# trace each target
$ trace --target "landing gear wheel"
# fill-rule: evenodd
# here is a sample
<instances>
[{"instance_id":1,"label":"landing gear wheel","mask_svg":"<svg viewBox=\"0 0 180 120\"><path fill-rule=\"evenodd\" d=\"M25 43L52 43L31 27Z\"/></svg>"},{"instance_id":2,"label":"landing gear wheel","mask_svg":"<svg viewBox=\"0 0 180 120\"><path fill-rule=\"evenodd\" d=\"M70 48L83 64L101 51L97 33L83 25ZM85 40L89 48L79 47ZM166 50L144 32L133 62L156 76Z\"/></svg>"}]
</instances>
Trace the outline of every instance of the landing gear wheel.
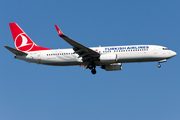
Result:
<instances>
[{"instance_id":1,"label":"landing gear wheel","mask_svg":"<svg viewBox=\"0 0 180 120\"><path fill-rule=\"evenodd\" d=\"M162 65L158 64L158 68L162 67L160 66Z\"/></svg>"},{"instance_id":2,"label":"landing gear wheel","mask_svg":"<svg viewBox=\"0 0 180 120\"><path fill-rule=\"evenodd\" d=\"M91 72L92 74L96 74L96 70L94 69L92 69Z\"/></svg>"},{"instance_id":3,"label":"landing gear wheel","mask_svg":"<svg viewBox=\"0 0 180 120\"><path fill-rule=\"evenodd\" d=\"M89 64L88 67L89 69L93 69L93 65L91 64Z\"/></svg>"}]
</instances>

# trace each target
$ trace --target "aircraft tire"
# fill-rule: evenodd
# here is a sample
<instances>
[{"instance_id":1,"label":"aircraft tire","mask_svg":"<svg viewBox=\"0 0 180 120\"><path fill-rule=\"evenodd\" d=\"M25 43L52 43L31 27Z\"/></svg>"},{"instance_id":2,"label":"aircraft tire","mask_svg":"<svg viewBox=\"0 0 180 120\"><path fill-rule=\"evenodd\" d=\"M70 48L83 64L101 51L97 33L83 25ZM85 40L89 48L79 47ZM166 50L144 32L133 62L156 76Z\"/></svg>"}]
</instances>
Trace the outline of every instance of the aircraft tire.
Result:
<instances>
[{"instance_id":1,"label":"aircraft tire","mask_svg":"<svg viewBox=\"0 0 180 120\"><path fill-rule=\"evenodd\" d=\"M160 66L162 65L158 64L158 68L162 67Z\"/></svg>"},{"instance_id":2,"label":"aircraft tire","mask_svg":"<svg viewBox=\"0 0 180 120\"><path fill-rule=\"evenodd\" d=\"M89 69L93 69L93 65L91 64L87 67L89 67Z\"/></svg>"},{"instance_id":3,"label":"aircraft tire","mask_svg":"<svg viewBox=\"0 0 180 120\"><path fill-rule=\"evenodd\" d=\"M92 69L91 72L92 74L96 74L96 70L94 69Z\"/></svg>"}]
</instances>

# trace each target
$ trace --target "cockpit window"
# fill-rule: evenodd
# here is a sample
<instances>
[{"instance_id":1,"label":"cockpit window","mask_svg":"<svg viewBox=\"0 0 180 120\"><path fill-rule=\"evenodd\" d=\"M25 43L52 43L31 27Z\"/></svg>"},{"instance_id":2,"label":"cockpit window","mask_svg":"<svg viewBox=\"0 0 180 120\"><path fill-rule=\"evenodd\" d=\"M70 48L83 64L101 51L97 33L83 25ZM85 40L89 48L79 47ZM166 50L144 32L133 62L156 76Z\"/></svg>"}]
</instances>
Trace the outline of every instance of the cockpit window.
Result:
<instances>
[{"instance_id":1,"label":"cockpit window","mask_svg":"<svg viewBox=\"0 0 180 120\"><path fill-rule=\"evenodd\" d=\"M164 50L170 50L167 48L161 48Z\"/></svg>"}]
</instances>

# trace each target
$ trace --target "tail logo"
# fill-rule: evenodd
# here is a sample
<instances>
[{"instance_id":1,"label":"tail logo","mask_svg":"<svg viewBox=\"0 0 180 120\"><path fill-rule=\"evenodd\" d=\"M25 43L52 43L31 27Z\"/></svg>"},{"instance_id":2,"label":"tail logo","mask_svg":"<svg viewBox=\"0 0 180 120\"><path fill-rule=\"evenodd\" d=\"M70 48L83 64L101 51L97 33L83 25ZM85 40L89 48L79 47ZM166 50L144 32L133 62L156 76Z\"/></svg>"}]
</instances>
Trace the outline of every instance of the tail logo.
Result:
<instances>
[{"instance_id":1,"label":"tail logo","mask_svg":"<svg viewBox=\"0 0 180 120\"><path fill-rule=\"evenodd\" d=\"M17 36L15 39L15 43L16 49L23 51L29 51L33 48L34 44L25 33L22 33L18 35Z\"/></svg>"}]
</instances>

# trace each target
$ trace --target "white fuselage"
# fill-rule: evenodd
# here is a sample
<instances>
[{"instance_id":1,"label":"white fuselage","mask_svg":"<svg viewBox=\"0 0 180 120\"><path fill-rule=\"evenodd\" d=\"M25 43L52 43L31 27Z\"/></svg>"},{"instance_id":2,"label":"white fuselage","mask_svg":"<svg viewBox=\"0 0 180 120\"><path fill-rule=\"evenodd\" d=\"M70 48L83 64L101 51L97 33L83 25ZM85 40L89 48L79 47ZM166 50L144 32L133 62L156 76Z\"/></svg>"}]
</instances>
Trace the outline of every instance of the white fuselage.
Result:
<instances>
[{"instance_id":1,"label":"white fuselage","mask_svg":"<svg viewBox=\"0 0 180 120\"><path fill-rule=\"evenodd\" d=\"M176 53L174 51L170 50L165 47L156 45L131 45L127 46L117 46L99 47L95 47L89 48L100 53L100 56L98 61L95 61L96 65L98 66L103 65L107 65L113 63L119 63L138 62L143 62L158 61L171 58L172 57L176 55ZM50 65L61 66L80 65L87 65L90 63L84 62L82 61L82 57L79 57L79 55L75 53L73 49L56 49L52 50L47 50L31 52L26 52L29 54L23 56L17 55L16 58L30 62L41 64Z\"/></svg>"}]
</instances>

